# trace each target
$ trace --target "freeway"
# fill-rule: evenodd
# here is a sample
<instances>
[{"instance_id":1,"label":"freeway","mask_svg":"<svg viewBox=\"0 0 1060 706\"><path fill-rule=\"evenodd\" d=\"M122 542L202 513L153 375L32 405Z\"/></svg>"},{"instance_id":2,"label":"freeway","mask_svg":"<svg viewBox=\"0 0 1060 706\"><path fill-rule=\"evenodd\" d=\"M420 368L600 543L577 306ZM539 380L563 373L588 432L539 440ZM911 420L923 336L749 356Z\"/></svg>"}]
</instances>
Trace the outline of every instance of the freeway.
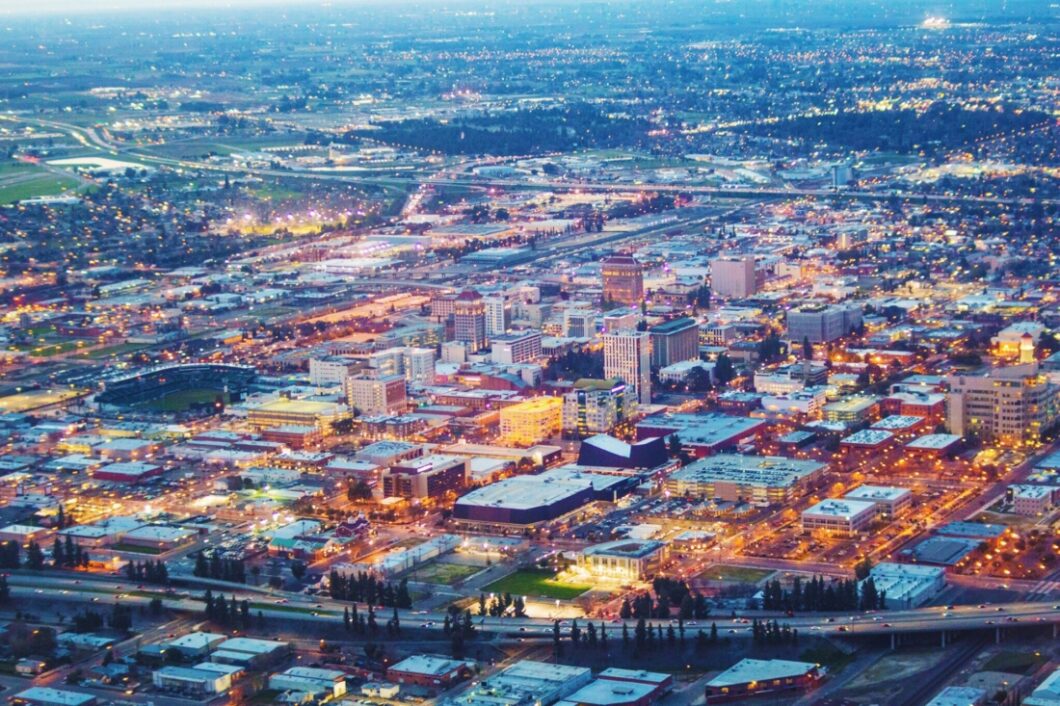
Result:
<instances>
[{"instance_id":1,"label":"freeway","mask_svg":"<svg viewBox=\"0 0 1060 706\"><path fill-rule=\"evenodd\" d=\"M426 185L482 188L547 189L551 190L605 192L685 193L733 198L761 198L840 197L868 201L885 201L895 198L924 203L1019 206L1028 206L1036 203L1036 199L905 193L892 190L872 191L837 191L830 189L801 189L770 187L726 188L690 185L593 182L550 179L529 180L472 178L448 171L418 180L414 177L374 176L356 176L280 169L240 167L196 161L167 158L128 148L102 135L94 128L24 116L4 115L0 119L65 131L82 144L105 151L116 157L124 156L142 162L182 169L194 169L235 173L251 173L260 176L338 181L347 183L406 188L419 182ZM1060 205L1060 199L1038 199L1042 205Z\"/></svg>"},{"instance_id":2,"label":"freeway","mask_svg":"<svg viewBox=\"0 0 1060 706\"><path fill-rule=\"evenodd\" d=\"M734 618L719 616L698 622L688 621L685 626L693 630L707 628L712 621L717 623L720 636L751 638L751 618L776 619L805 634L844 637L981 630L1052 624L1054 632L1060 627L1060 605L1026 601L975 606L933 607L884 611L873 614L848 613L836 614L800 614L790 617L752 612ZM82 574L78 576L18 573L8 578L12 595L29 598L41 596L50 601L83 603L147 605L152 597L140 594L116 579ZM306 598L298 594L275 591L272 605L268 604L261 591L238 590L217 592L254 602L252 613L260 612L267 617L313 622L339 622L348 603L317 596L314 604L297 603ZM475 616L475 628L484 633L524 633L528 636L551 636L553 619ZM409 609L397 611L403 624L429 630L441 630L445 619L444 611L418 611ZM202 601L186 592L163 597L165 607L196 613L203 609ZM624 623L633 630L636 621L615 619L607 624L613 630L621 630ZM380 621L388 620L393 609L379 608Z\"/></svg>"}]
</instances>

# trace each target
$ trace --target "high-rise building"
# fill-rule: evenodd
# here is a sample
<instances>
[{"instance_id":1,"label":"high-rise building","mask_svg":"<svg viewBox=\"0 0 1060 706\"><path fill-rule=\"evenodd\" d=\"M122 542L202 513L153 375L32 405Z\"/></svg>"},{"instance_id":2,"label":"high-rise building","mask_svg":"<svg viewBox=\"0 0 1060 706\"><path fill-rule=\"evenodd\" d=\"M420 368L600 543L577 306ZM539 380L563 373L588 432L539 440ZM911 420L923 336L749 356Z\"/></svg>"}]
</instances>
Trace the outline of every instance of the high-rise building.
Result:
<instances>
[{"instance_id":1,"label":"high-rise building","mask_svg":"<svg viewBox=\"0 0 1060 706\"><path fill-rule=\"evenodd\" d=\"M711 262L711 290L721 296L732 298L743 298L753 295L756 289L755 259L751 256L734 258L718 258Z\"/></svg>"},{"instance_id":2,"label":"high-rise building","mask_svg":"<svg viewBox=\"0 0 1060 706\"><path fill-rule=\"evenodd\" d=\"M862 310L858 304L835 304L833 305L811 305L787 311L787 338L798 343L807 340L812 343L824 343L834 341L850 333L862 324Z\"/></svg>"},{"instance_id":3,"label":"high-rise building","mask_svg":"<svg viewBox=\"0 0 1060 706\"><path fill-rule=\"evenodd\" d=\"M600 379L582 378L575 383L572 391L564 394L563 419L563 429L565 433L576 435L580 438L600 433L609 434L618 426L631 419L635 411L637 400L622 379Z\"/></svg>"},{"instance_id":4,"label":"high-rise building","mask_svg":"<svg viewBox=\"0 0 1060 706\"><path fill-rule=\"evenodd\" d=\"M435 351L430 348L408 347L396 347L385 349L371 353L367 358L368 367L375 372L376 377L387 375L402 375L409 383L427 385L433 383L435 371Z\"/></svg>"},{"instance_id":5,"label":"high-rise building","mask_svg":"<svg viewBox=\"0 0 1060 706\"><path fill-rule=\"evenodd\" d=\"M951 433L963 436L973 436L981 440L1007 446L1040 443L1043 432L1056 422L1060 413L1060 387L1052 384L1035 363L989 370L977 375L952 375L948 377L950 389L947 408L947 422Z\"/></svg>"},{"instance_id":6,"label":"high-rise building","mask_svg":"<svg viewBox=\"0 0 1060 706\"><path fill-rule=\"evenodd\" d=\"M683 317L668 321L651 328L649 332L651 339L651 363L653 368L661 368L676 363L699 358L699 337L698 326L695 320L690 317Z\"/></svg>"},{"instance_id":7,"label":"high-rise building","mask_svg":"<svg viewBox=\"0 0 1060 706\"><path fill-rule=\"evenodd\" d=\"M504 334L511 327L512 313L512 302L502 295L484 296L484 301L486 316L486 334L490 338Z\"/></svg>"},{"instance_id":8,"label":"high-rise building","mask_svg":"<svg viewBox=\"0 0 1060 706\"><path fill-rule=\"evenodd\" d=\"M487 342L486 327L486 310L484 301L481 295L471 290L465 290L458 295L454 303L453 315L454 325L454 339L467 344L470 352L477 352L485 347Z\"/></svg>"},{"instance_id":9,"label":"high-rise building","mask_svg":"<svg viewBox=\"0 0 1060 706\"><path fill-rule=\"evenodd\" d=\"M638 401L642 404L650 404L651 400L651 347L649 333L632 330L624 330L604 334L604 375L609 378L620 378L634 387Z\"/></svg>"},{"instance_id":10,"label":"high-rise building","mask_svg":"<svg viewBox=\"0 0 1060 706\"><path fill-rule=\"evenodd\" d=\"M400 413L405 412L407 401L406 381L404 375L387 375L376 378L368 377L352 377L346 379L346 392L349 405L364 415L375 415Z\"/></svg>"},{"instance_id":11,"label":"high-rise building","mask_svg":"<svg viewBox=\"0 0 1060 706\"><path fill-rule=\"evenodd\" d=\"M533 361L541 357L542 353L541 341L542 337L540 332L535 330L525 330L495 337L491 341L491 358L494 363L505 364L513 364Z\"/></svg>"},{"instance_id":12,"label":"high-rise building","mask_svg":"<svg viewBox=\"0 0 1060 706\"><path fill-rule=\"evenodd\" d=\"M643 275L643 267L629 254L616 254L604 260L601 265L604 299L622 304L633 305L638 305L644 300Z\"/></svg>"},{"instance_id":13,"label":"high-rise building","mask_svg":"<svg viewBox=\"0 0 1060 706\"><path fill-rule=\"evenodd\" d=\"M593 311L580 309L569 309L564 311L563 330L563 335L567 337L576 338L590 338L595 335L596 315Z\"/></svg>"}]
</instances>

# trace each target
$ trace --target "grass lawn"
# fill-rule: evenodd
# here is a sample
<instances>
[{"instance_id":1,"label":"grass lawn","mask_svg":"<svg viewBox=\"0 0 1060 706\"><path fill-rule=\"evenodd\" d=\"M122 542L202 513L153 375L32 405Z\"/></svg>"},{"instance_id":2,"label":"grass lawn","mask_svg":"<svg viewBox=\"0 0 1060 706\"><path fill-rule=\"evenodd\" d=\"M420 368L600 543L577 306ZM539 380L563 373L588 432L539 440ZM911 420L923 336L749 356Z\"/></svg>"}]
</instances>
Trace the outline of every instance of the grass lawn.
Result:
<instances>
[{"instance_id":1,"label":"grass lawn","mask_svg":"<svg viewBox=\"0 0 1060 706\"><path fill-rule=\"evenodd\" d=\"M723 581L737 583L757 584L774 573L774 571L745 567L726 565L721 564L709 567L700 574L698 578L705 580Z\"/></svg>"},{"instance_id":2,"label":"grass lawn","mask_svg":"<svg viewBox=\"0 0 1060 706\"><path fill-rule=\"evenodd\" d=\"M123 543L119 543L112 546L113 549L118 551L132 553L137 553L151 555L158 555L162 553L161 549L155 547L143 546Z\"/></svg>"},{"instance_id":3,"label":"grass lawn","mask_svg":"<svg viewBox=\"0 0 1060 706\"><path fill-rule=\"evenodd\" d=\"M1023 652L1003 651L993 656L983 667L983 671L996 671L1024 675L1028 674L1041 666L1048 659L1039 653L1029 652Z\"/></svg>"},{"instance_id":4,"label":"grass lawn","mask_svg":"<svg viewBox=\"0 0 1060 706\"><path fill-rule=\"evenodd\" d=\"M182 412L194 405L213 402L222 392L212 389L190 389L176 392L155 400L144 402L141 407L160 412ZM229 401L228 396L224 395L226 405Z\"/></svg>"},{"instance_id":5,"label":"grass lawn","mask_svg":"<svg viewBox=\"0 0 1060 706\"><path fill-rule=\"evenodd\" d=\"M572 599L591 589L592 585L584 584L572 584L555 580L553 572L545 570L519 570L484 587L483 591L487 593L510 593L514 595L523 595L565 600Z\"/></svg>"},{"instance_id":6,"label":"grass lawn","mask_svg":"<svg viewBox=\"0 0 1060 706\"><path fill-rule=\"evenodd\" d=\"M76 357L95 360L122 355L146 348L150 344L138 343L123 343L96 349L83 353L77 355Z\"/></svg>"},{"instance_id":7,"label":"grass lawn","mask_svg":"<svg viewBox=\"0 0 1060 706\"><path fill-rule=\"evenodd\" d=\"M452 585L482 570L482 567L438 562L434 562L424 567L414 570L410 576L413 580L435 584Z\"/></svg>"},{"instance_id":8,"label":"grass lawn","mask_svg":"<svg viewBox=\"0 0 1060 706\"><path fill-rule=\"evenodd\" d=\"M845 653L832 645L827 643L823 643L815 647L804 650L799 656L800 660L824 665L833 673L838 672L854 660L854 655Z\"/></svg>"},{"instance_id":9,"label":"grass lawn","mask_svg":"<svg viewBox=\"0 0 1060 706\"><path fill-rule=\"evenodd\" d=\"M67 192L76 192L81 183L75 178L56 175L47 172L43 172L38 176L17 181L4 185L0 185L0 204L9 204L23 200L46 196L53 196L63 194Z\"/></svg>"}]
</instances>

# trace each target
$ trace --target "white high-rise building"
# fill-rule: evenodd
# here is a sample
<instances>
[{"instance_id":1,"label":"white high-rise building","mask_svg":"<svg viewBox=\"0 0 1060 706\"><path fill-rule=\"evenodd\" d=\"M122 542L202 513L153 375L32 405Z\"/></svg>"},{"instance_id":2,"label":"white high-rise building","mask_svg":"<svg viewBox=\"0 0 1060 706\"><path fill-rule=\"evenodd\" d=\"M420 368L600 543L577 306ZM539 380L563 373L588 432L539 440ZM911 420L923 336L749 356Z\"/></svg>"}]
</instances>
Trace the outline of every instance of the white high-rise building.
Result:
<instances>
[{"instance_id":1,"label":"white high-rise building","mask_svg":"<svg viewBox=\"0 0 1060 706\"><path fill-rule=\"evenodd\" d=\"M628 384L634 386L638 401L642 404L651 404L651 389L650 356L651 352L650 337L648 333L634 330L621 330L604 335L604 373L606 378L620 378Z\"/></svg>"},{"instance_id":2,"label":"white high-rise building","mask_svg":"<svg viewBox=\"0 0 1060 706\"><path fill-rule=\"evenodd\" d=\"M488 337L499 336L505 334L511 324L512 314L512 303L502 295L484 297L484 301L486 313L486 333Z\"/></svg>"},{"instance_id":3,"label":"white high-rise building","mask_svg":"<svg viewBox=\"0 0 1060 706\"><path fill-rule=\"evenodd\" d=\"M375 371L375 376L388 375L403 375L409 383L428 385L433 383L435 371L435 351L430 348L406 347L397 347L376 351L368 356L368 367Z\"/></svg>"}]
</instances>

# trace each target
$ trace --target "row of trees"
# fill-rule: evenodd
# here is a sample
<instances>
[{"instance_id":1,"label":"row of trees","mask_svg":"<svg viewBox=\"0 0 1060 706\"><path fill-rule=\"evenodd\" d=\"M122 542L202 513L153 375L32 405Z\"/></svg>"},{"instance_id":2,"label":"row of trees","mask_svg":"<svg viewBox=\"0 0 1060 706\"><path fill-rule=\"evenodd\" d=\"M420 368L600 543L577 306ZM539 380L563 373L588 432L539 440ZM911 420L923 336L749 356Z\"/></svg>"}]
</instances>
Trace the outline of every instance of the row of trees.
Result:
<instances>
[{"instance_id":1,"label":"row of trees","mask_svg":"<svg viewBox=\"0 0 1060 706\"><path fill-rule=\"evenodd\" d=\"M193 576L237 583L246 583L246 578L245 562L241 559L222 558L218 553L213 553L207 558L206 554L200 551L196 557L196 561L193 571Z\"/></svg>"},{"instance_id":2,"label":"row of trees","mask_svg":"<svg viewBox=\"0 0 1060 706\"><path fill-rule=\"evenodd\" d=\"M886 603L886 591L877 591L874 581L869 577L859 593L856 579L842 579L837 582L827 582L821 577L815 576L804 586L800 578L796 577L790 590L783 588L777 579L766 584L763 590L762 609L771 610L820 612L856 610L873 610L885 608Z\"/></svg>"},{"instance_id":3,"label":"row of trees","mask_svg":"<svg viewBox=\"0 0 1060 706\"><path fill-rule=\"evenodd\" d=\"M229 601L222 595L215 597L208 588L204 595L204 610L206 618L215 623L228 627L247 629L250 625L251 621L249 601L245 600L239 602L233 595Z\"/></svg>"},{"instance_id":4,"label":"row of trees","mask_svg":"<svg viewBox=\"0 0 1060 706\"><path fill-rule=\"evenodd\" d=\"M168 570L165 564L162 560L138 562L132 561L128 562L125 567L125 574L130 581L136 581L167 585L169 581Z\"/></svg>"},{"instance_id":5,"label":"row of trees","mask_svg":"<svg viewBox=\"0 0 1060 706\"><path fill-rule=\"evenodd\" d=\"M355 575L345 575L333 570L329 575L329 595L336 600L345 600L389 607L402 608L412 608L412 600L409 592L407 579L402 579L395 589L392 583L382 581L367 572L360 572Z\"/></svg>"},{"instance_id":6,"label":"row of trees","mask_svg":"<svg viewBox=\"0 0 1060 706\"><path fill-rule=\"evenodd\" d=\"M64 542L57 538L54 543L52 551L53 565L57 568L74 568L87 566L89 562L89 556L79 545L75 544L70 536L67 536Z\"/></svg>"},{"instance_id":7,"label":"row of trees","mask_svg":"<svg viewBox=\"0 0 1060 706\"><path fill-rule=\"evenodd\" d=\"M526 617L524 600L518 596L514 597L509 593L495 596L488 600L484 593L480 593L479 600L479 616L501 617L510 611L514 617Z\"/></svg>"},{"instance_id":8,"label":"row of trees","mask_svg":"<svg viewBox=\"0 0 1060 706\"><path fill-rule=\"evenodd\" d=\"M636 618L640 619L661 618L670 619L672 607L677 606L679 610L679 618L683 620L707 618L710 613L710 608L705 597L698 593L690 590L685 582L658 576L653 582L653 588L656 598L654 602L650 593L639 594L631 600L627 597L623 601L619 614L622 619Z\"/></svg>"},{"instance_id":9,"label":"row of trees","mask_svg":"<svg viewBox=\"0 0 1060 706\"><path fill-rule=\"evenodd\" d=\"M73 616L73 627L75 633L89 633L102 629L105 623L112 629L127 633L131 630L133 624L131 607L119 604L114 604L111 614L105 622L103 615L93 610L85 609Z\"/></svg>"}]
</instances>

